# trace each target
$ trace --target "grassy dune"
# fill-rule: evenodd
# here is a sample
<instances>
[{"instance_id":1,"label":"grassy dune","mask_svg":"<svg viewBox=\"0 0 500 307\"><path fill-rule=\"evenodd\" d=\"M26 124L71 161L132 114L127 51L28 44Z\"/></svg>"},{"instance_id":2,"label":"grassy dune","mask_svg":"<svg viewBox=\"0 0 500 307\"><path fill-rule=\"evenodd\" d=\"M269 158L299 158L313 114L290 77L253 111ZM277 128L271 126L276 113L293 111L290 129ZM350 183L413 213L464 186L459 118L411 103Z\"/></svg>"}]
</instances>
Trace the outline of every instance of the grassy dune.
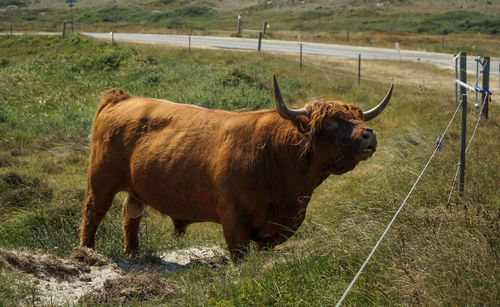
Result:
<instances>
[{"instance_id":1,"label":"grassy dune","mask_svg":"<svg viewBox=\"0 0 500 307\"><path fill-rule=\"evenodd\" d=\"M237 28L237 15L243 15L243 29L252 31L243 32L243 37L255 37L257 29L261 31L264 19L268 21L270 28L265 38L295 40L299 32L305 41L387 47L393 48L396 41L403 48L453 53L457 49L466 50L470 53L498 56L500 52L499 23L500 6L494 1L432 1L428 0L408 1L326 1L322 0L304 1L237 1L231 0L201 1L151 0L140 1L132 0L111 1L107 0L81 0L74 7L74 18L77 32L101 31L187 34L190 30L199 35L234 35ZM61 31L62 23L70 21L69 8L56 1L48 0L35 2L23 0L0 0L0 31L9 31L11 23L16 31Z\"/></svg>"},{"instance_id":2,"label":"grassy dune","mask_svg":"<svg viewBox=\"0 0 500 307\"><path fill-rule=\"evenodd\" d=\"M132 94L161 98L212 108L243 111L273 107L271 73L277 72L286 102L297 107L319 96L344 100L368 109L381 99L389 85L384 82L363 81L360 87L335 62L319 59L301 71L291 58L256 53L147 47L127 45L113 46L78 36L67 38L22 36L13 38L0 37L0 248L45 252L66 258L77 245L89 150L87 138L100 94L111 87L119 87ZM328 178L315 192L309 206L305 222L293 237L274 251L252 252L238 264L227 264L214 268L200 264L179 272L162 273L162 277L178 285L181 290L155 301L142 301L133 298L126 304L212 305L223 306L246 305L333 305L342 293L391 218L434 148L434 142L443 130L455 108L451 89L436 86L422 90L410 82L397 81L391 104L381 117L369 123L377 133L379 148L373 158L360 164L352 173ZM462 199L455 193L440 234L436 235L458 156L459 138L458 120L453 123L440 151L385 240L345 301L346 305L482 305L497 305L499 295L499 256L500 170L498 103L490 105L490 121L482 121L468 155L466 191ZM221 226L204 222L190 226L185 237L176 240L170 220L148 208L140 233L141 249L136 261L154 258L158 253L189 247L224 245ZM96 251L113 259L124 259L120 217L120 204L125 195L118 194L98 233ZM7 270L0 261L0 305L32 302L38 293L21 277ZM413 64L388 62L387 66L404 68L409 78L420 69L439 80L447 78L452 72ZM472 110L469 114L469 135L475 120ZM377 79L376 71L369 78Z\"/></svg>"}]
</instances>

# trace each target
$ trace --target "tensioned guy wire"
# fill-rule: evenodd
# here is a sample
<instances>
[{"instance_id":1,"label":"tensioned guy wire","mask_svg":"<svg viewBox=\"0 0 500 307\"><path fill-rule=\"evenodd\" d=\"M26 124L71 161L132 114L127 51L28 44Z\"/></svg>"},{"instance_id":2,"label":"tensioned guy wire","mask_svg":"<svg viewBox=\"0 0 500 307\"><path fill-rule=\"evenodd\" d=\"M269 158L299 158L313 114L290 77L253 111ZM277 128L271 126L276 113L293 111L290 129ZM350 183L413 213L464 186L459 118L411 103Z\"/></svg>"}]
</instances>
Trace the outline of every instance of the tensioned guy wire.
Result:
<instances>
[{"instance_id":1,"label":"tensioned guy wire","mask_svg":"<svg viewBox=\"0 0 500 307\"><path fill-rule=\"evenodd\" d=\"M409 192L392 219L388 225L364 262L341 297L336 304L335 307L339 307L364 269L367 264L373 255L388 231L404 206L418 183L426 170L430 164L436 153L439 149L439 146L435 146L435 148L429 159L422 170L420 174L411 188ZM440 138L438 142L441 142L454 119L458 111L462 104L462 101L460 101L453 115Z\"/></svg>"}]
</instances>

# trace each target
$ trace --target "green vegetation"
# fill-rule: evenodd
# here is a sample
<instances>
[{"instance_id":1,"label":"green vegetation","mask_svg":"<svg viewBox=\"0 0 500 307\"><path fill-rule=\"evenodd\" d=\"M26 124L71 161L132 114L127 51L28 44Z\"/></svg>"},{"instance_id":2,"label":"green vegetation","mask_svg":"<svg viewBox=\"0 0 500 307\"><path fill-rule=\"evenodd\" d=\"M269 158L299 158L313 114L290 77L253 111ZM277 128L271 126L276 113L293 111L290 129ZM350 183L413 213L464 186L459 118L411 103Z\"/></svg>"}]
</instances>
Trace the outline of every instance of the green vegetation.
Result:
<instances>
[{"instance_id":1,"label":"green vegetation","mask_svg":"<svg viewBox=\"0 0 500 307\"><path fill-rule=\"evenodd\" d=\"M334 97L368 109L385 94L387 84L365 81L359 88L342 68L326 62L321 62L322 69L311 65L299 71L297 63L275 55L258 53L148 47L121 45L115 46L78 36L68 38L22 36L13 38L0 37L0 198L0 248L40 251L66 257L78 244L82 202L85 192L89 150L87 138L100 94L112 87L120 87L130 94L160 98L212 108L241 111L273 107L271 73L277 72L286 102L297 107L317 96ZM206 305L228 306L243 305L333 305L343 292L396 210L434 147L434 141L444 128L455 108L451 90L438 88L420 92L419 88L397 84L391 104L381 117L369 123L377 133L379 148L373 158L360 164L353 172L329 178L314 193L304 224L290 240L274 251L252 252L238 264L226 264L216 267L198 264L177 272L163 272L162 276L177 284L178 289L160 301L150 302L132 299L131 304ZM497 116L491 116L489 122L483 121L468 153L466 191L462 199L456 193L440 234L436 234L458 155L459 139L458 120L453 124L440 151L404 210L347 298L346 305L496 305L499 295L499 217L500 209L498 172L500 159ZM191 225L184 238L174 238L171 221L148 208L140 233L141 248L137 261L153 258L159 253L189 247L224 245L221 226L209 223ZM112 259L124 259L119 205L125 196L119 193L97 234L96 251ZM30 302L38 293L5 268L0 261L0 305ZM490 114L498 114L500 107L495 103L490 105ZM449 72L433 69L436 77L448 76ZM470 132L475 116L470 116Z\"/></svg>"},{"instance_id":2,"label":"green vegetation","mask_svg":"<svg viewBox=\"0 0 500 307\"><path fill-rule=\"evenodd\" d=\"M382 30L387 31L430 34L471 33L499 34L500 22L498 16L489 12L465 11L449 11L441 13L428 13L409 11L402 11L384 8L356 8L341 10L328 9L303 11L292 8L276 9L252 8L243 11L245 27L260 29L263 20L269 20L272 24L272 31L287 30L306 32L318 32L329 30L372 31ZM150 6L120 6L116 5L84 8L75 7L75 22L80 24L87 31L100 27L119 28L136 25L159 29L163 28L178 29L224 30L231 25L235 28L235 13L217 11L205 5L169 5L165 7ZM38 9L29 9L7 10L0 13L0 17L4 22L21 23L31 22L48 27L50 23L59 24L68 20L69 14L66 8L60 9L40 8Z\"/></svg>"},{"instance_id":3,"label":"green vegetation","mask_svg":"<svg viewBox=\"0 0 500 307\"><path fill-rule=\"evenodd\" d=\"M275 0L270 2L254 1L245 2L229 0L187 1L165 0L120 0L114 1L108 0L88 1L82 0L74 6L74 19L77 32L134 32L187 34L190 30L199 35L234 35L237 27L237 16L241 14L243 18L243 30L253 30L240 34L245 37L256 37L256 31L262 28L263 21L267 20L270 26L265 38L296 40L297 33L301 33L303 41L308 41L386 47L393 47L395 42L399 42L402 48L444 52L452 53L456 50L470 50L476 54L487 53L493 56L500 54L500 41L498 37L500 26L500 6L490 1L432 1L428 0L408 1L388 1L370 0L354 2L350 1L295 1ZM16 31L61 31L62 23L71 21L68 8L55 1L47 0L40 3L21 0L0 0L0 31L9 31L11 23ZM441 39L446 36L445 42Z\"/></svg>"}]
</instances>

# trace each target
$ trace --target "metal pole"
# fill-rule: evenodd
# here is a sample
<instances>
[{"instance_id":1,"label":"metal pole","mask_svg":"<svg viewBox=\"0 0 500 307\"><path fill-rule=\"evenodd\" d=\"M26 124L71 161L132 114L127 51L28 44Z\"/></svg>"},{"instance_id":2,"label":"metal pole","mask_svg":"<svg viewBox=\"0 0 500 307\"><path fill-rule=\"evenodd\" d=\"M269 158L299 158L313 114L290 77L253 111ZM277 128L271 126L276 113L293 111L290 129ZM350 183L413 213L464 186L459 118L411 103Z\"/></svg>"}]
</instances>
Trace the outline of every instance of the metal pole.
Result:
<instances>
[{"instance_id":1,"label":"metal pole","mask_svg":"<svg viewBox=\"0 0 500 307\"><path fill-rule=\"evenodd\" d=\"M74 26L73 11L73 5L74 4L70 3L71 15L71 30L73 34L74 32Z\"/></svg>"},{"instance_id":2,"label":"metal pole","mask_svg":"<svg viewBox=\"0 0 500 307\"><path fill-rule=\"evenodd\" d=\"M266 19L263 23L263 31L262 29L263 34L266 34L267 23Z\"/></svg>"},{"instance_id":3,"label":"metal pole","mask_svg":"<svg viewBox=\"0 0 500 307\"><path fill-rule=\"evenodd\" d=\"M482 88L486 90L489 90L489 85L490 65L490 57L485 55L484 59L483 76L482 84ZM483 108L482 116L486 119L488 119L488 113L489 99L488 97L485 102L485 99L486 93L483 92L481 102L482 100L485 104Z\"/></svg>"},{"instance_id":4,"label":"metal pole","mask_svg":"<svg viewBox=\"0 0 500 307\"><path fill-rule=\"evenodd\" d=\"M455 80L459 79L458 78L458 51L455 51ZM458 85L459 84L455 83L455 105L458 105Z\"/></svg>"},{"instance_id":5,"label":"metal pole","mask_svg":"<svg viewBox=\"0 0 500 307\"><path fill-rule=\"evenodd\" d=\"M360 80L361 64L361 54L359 54L358 57L358 80L357 78L358 82L358 87L360 84Z\"/></svg>"},{"instance_id":6,"label":"metal pole","mask_svg":"<svg viewBox=\"0 0 500 307\"><path fill-rule=\"evenodd\" d=\"M66 24L67 23L63 22L62 29L62 38L66 37L65 36Z\"/></svg>"},{"instance_id":7,"label":"metal pole","mask_svg":"<svg viewBox=\"0 0 500 307\"><path fill-rule=\"evenodd\" d=\"M476 66L476 72L475 87L479 86L478 85L479 71L480 58L479 56L475 58ZM478 108L478 93L479 92L475 91L475 96L474 113L477 114Z\"/></svg>"},{"instance_id":8,"label":"metal pole","mask_svg":"<svg viewBox=\"0 0 500 307\"><path fill-rule=\"evenodd\" d=\"M259 32L258 39L258 51L262 50L261 49L262 33L263 32Z\"/></svg>"},{"instance_id":9,"label":"metal pole","mask_svg":"<svg viewBox=\"0 0 500 307\"><path fill-rule=\"evenodd\" d=\"M300 45L300 69L302 69L302 65L303 61L302 58L303 60L302 53L303 55L302 51L302 47L303 49L302 43L298 44Z\"/></svg>"},{"instance_id":10,"label":"metal pole","mask_svg":"<svg viewBox=\"0 0 500 307\"><path fill-rule=\"evenodd\" d=\"M465 170L465 163L466 135L466 130L467 108L467 93L465 87L461 86L460 89L460 96L462 100L462 111L461 134L461 139L460 162L460 177L459 189L460 195L463 195L464 188ZM465 83L467 79L466 64L466 52L460 52L460 80Z\"/></svg>"}]
</instances>

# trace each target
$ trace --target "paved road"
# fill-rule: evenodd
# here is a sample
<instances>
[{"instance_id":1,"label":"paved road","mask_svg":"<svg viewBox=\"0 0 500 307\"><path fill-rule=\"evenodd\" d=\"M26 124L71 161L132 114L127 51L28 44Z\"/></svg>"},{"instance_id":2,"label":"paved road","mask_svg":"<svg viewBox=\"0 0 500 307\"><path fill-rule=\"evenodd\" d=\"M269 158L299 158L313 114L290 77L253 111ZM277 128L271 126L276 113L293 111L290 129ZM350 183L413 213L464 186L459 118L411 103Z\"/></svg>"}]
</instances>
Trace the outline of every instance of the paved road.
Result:
<instances>
[{"instance_id":1,"label":"paved road","mask_svg":"<svg viewBox=\"0 0 500 307\"><path fill-rule=\"evenodd\" d=\"M431 63L451 68L454 68L453 55L440 53L403 50L399 53L394 49L379 48L329 44L311 43L303 42L303 54L352 58L357 58L359 54L365 59L397 60L410 61L419 61ZM191 36L191 42L192 46L240 50L257 50L257 39L234 38L203 36ZM171 44L188 45L189 39L187 35L142 34L124 33L114 33L115 40L145 43L164 43ZM264 51L299 54L299 46L298 42L270 40L264 39L261 48ZM111 39L110 33L93 33L87 32L82 34L95 38L106 39ZM467 64L467 69L469 73L475 73L475 63L473 58L470 56ZM491 75L499 76L498 68L499 61L495 60L491 64Z\"/></svg>"}]
</instances>

